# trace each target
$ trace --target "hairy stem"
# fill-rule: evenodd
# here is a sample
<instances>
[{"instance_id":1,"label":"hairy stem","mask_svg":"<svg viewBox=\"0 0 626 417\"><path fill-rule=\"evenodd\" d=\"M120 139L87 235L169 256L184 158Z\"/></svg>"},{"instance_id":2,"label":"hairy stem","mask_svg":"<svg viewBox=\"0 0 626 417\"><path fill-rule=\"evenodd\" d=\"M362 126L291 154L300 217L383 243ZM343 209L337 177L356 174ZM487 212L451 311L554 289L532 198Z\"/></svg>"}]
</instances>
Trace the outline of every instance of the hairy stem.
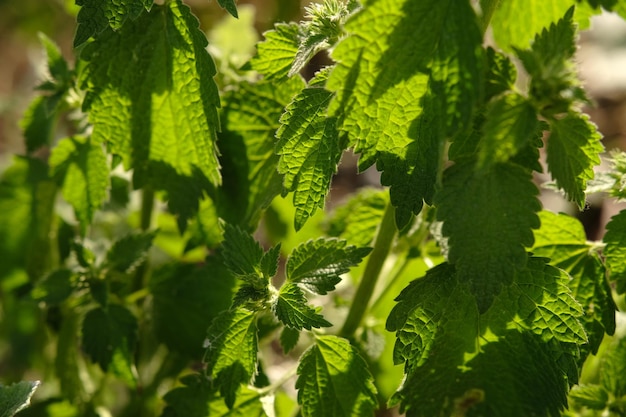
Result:
<instances>
[{"instance_id":1,"label":"hairy stem","mask_svg":"<svg viewBox=\"0 0 626 417\"><path fill-rule=\"evenodd\" d=\"M388 203L386 208L375 240L374 247L370 255L358 288L354 297L353 302L345 322L339 334L340 336L348 338L352 337L359 326L366 312L380 273L390 250L392 243L396 233L395 218L395 210L392 204Z\"/></svg>"},{"instance_id":2,"label":"hairy stem","mask_svg":"<svg viewBox=\"0 0 626 417\"><path fill-rule=\"evenodd\" d=\"M481 31L484 35L490 23L492 17L495 11L498 6L500 0L481 0L480 4L482 10L482 14L479 20L479 26Z\"/></svg>"}]
</instances>

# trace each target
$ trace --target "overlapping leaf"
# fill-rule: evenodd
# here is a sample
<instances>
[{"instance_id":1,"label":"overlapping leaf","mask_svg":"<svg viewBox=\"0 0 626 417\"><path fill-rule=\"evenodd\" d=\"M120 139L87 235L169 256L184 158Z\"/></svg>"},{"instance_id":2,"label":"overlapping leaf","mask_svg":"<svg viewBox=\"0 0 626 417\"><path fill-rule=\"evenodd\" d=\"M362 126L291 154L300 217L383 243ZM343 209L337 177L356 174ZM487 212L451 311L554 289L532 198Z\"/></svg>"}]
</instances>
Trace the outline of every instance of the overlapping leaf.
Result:
<instances>
[{"instance_id":1,"label":"overlapping leaf","mask_svg":"<svg viewBox=\"0 0 626 417\"><path fill-rule=\"evenodd\" d=\"M571 113L565 117L550 122L551 134L548 141L547 152L548 168L556 182L557 186L565 191L567 197L581 208L585 206L585 191L587 182L594 177L593 167L600 163L599 154L604 150L600 140L600 135L597 131L595 125L590 123L587 116Z\"/></svg>"},{"instance_id":2,"label":"overlapping leaf","mask_svg":"<svg viewBox=\"0 0 626 417\"><path fill-rule=\"evenodd\" d=\"M288 24L282 23L277 23L273 29L264 33L265 40L257 45L257 54L251 59L250 64L252 68L262 74L268 79L286 78L289 72L298 51L299 42L298 38L299 28L297 24L293 23Z\"/></svg>"},{"instance_id":3,"label":"overlapping leaf","mask_svg":"<svg viewBox=\"0 0 626 417\"><path fill-rule=\"evenodd\" d=\"M238 308L223 312L214 319L207 333L208 347L206 358L208 367L207 374L211 376L220 390L221 395L229 409L232 409L235 403L237 393L242 383L249 383L256 371L257 359L257 329L255 313L243 308Z\"/></svg>"},{"instance_id":4,"label":"overlapping leaf","mask_svg":"<svg viewBox=\"0 0 626 417\"><path fill-rule=\"evenodd\" d=\"M532 229L539 227L539 220L535 212L540 211L540 205L536 197L538 190L532 182L530 174L524 169L511 163L495 165L486 172L474 172L474 161L470 160L453 165L444 172L443 186L437 197L438 219L443 221L443 234L449 238L449 261L456 266L459 281L468 283L477 300L481 312L486 311L495 296L499 293L502 286L510 284L516 271L524 267L527 256L524 248L533 245L533 236Z\"/></svg>"},{"instance_id":5,"label":"overlapping leaf","mask_svg":"<svg viewBox=\"0 0 626 417\"><path fill-rule=\"evenodd\" d=\"M617 292L621 294L626 292L626 210L624 210L612 217L610 221L607 225L607 232L602 240L607 244L603 252L610 274L610 280L616 283Z\"/></svg>"},{"instance_id":6,"label":"overlapping leaf","mask_svg":"<svg viewBox=\"0 0 626 417\"><path fill-rule=\"evenodd\" d=\"M107 263L109 267L120 272L130 272L140 264L144 260L156 234L155 232L145 232L141 233L130 234L116 241L107 253Z\"/></svg>"},{"instance_id":7,"label":"overlapping leaf","mask_svg":"<svg viewBox=\"0 0 626 417\"><path fill-rule=\"evenodd\" d=\"M143 13L137 20L127 23L117 32L108 29L81 52L81 59L86 61L80 77L80 85L88 91L82 107L89 113L89 119L93 125L93 142L98 143L107 142L110 152L121 157L126 167L134 169L134 186L139 187L149 184L156 189L164 189L168 192L170 208L181 216L179 224L183 229L187 219L197 210L198 201L209 182L217 185L221 181L215 144L216 132L219 126L217 112L219 101L216 85L212 78L215 73L215 67L205 48L207 44L205 36L198 28L198 21L181 1L172 1L163 6L154 6L150 13Z\"/></svg>"},{"instance_id":8,"label":"overlapping leaf","mask_svg":"<svg viewBox=\"0 0 626 417\"><path fill-rule=\"evenodd\" d=\"M340 282L342 274L347 273L351 267L356 265L370 252L370 248L359 248L349 245L344 240L320 238L308 241L295 248L287 261L286 272L288 282L302 285L312 292L323 295L335 289L336 284Z\"/></svg>"},{"instance_id":9,"label":"overlapping leaf","mask_svg":"<svg viewBox=\"0 0 626 417\"><path fill-rule=\"evenodd\" d=\"M77 21L78 25L74 41L74 47L78 47L87 41L90 37L94 37L100 34L109 27L118 31L129 18L135 20L145 10L149 10L154 0L76 0L76 4L81 7L77 17Z\"/></svg>"},{"instance_id":10,"label":"overlapping leaf","mask_svg":"<svg viewBox=\"0 0 626 417\"><path fill-rule=\"evenodd\" d=\"M277 318L286 326L291 328L300 330L304 328L310 331L312 327L318 328L323 327L329 327L333 325L326 320L318 313L317 309L314 309L307 304L307 300L302 290L296 284L290 283L286 283L281 287L277 296L272 305L272 309Z\"/></svg>"},{"instance_id":11,"label":"overlapping leaf","mask_svg":"<svg viewBox=\"0 0 626 417\"><path fill-rule=\"evenodd\" d=\"M93 217L94 213L100 208L106 197L109 181L107 160L101 145L93 140L85 137L74 136L60 141L53 150L49 160L52 175L57 177L62 183L63 196L73 207L77 217L80 222L83 233Z\"/></svg>"},{"instance_id":12,"label":"overlapping leaf","mask_svg":"<svg viewBox=\"0 0 626 417\"><path fill-rule=\"evenodd\" d=\"M322 88L306 88L292 100L280 120L281 126L277 132L276 153L281 157L277 168L284 176L284 187L286 191L294 191L294 204L296 211L294 221L296 230L299 230L318 208L323 208L325 196L329 192L332 176L336 173L338 164L345 146L340 139L335 117L327 117L327 108L333 94Z\"/></svg>"},{"instance_id":13,"label":"overlapping leaf","mask_svg":"<svg viewBox=\"0 0 626 417\"><path fill-rule=\"evenodd\" d=\"M296 385L298 392L298 401L302 408L302 416L335 416L339 417L350 416L363 416L372 415L377 407L376 389L366 363L356 350L348 341L334 336L319 336L316 340L316 344L304 353L300 360Z\"/></svg>"},{"instance_id":14,"label":"overlapping leaf","mask_svg":"<svg viewBox=\"0 0 626 417\"><path fill-rule=\"evenodd\" d=\"M220 159L224 181L215 198L219 215L230 223L237 224L251 231L256 228L262 212L282 190L282 179L276 169L278 158L274 152L275 134L280 125L278 121L280 116L293 97L304 87L304 83L300 77L293 77L280 83L260 82L255 84L244 82L240 84L238 89L226 95L224 102L223 124L218 143L222 155Z\"/></svg>"},{"instance_id":15,"label":"overlapping leaf","mask_svg":"<svg viewBox=\"0 0 626 417\"><path fill-rule=\"evenodd\" d=\"M361 155L359 166L362 170L376 162L379 169L383 170L382 184L391 185L391 201L397 208L397 224L402 227L409 221L411 213L418 213L424 201L430 202L438 166L440 142L444 136L469 121L474 104L480 95L481 61L478 57L482 38L478 30L473 12L468 2L432 1L386 1L366 2L365 7L351 17L344 27L350 35L340 42L333 53L333 58L338 62L329 79L327 89L338 92L336 98L331 104L329 113L341 115L342 128L349 133L350 142ZM427 68L432 64L431 88L436 90L436 96L425 97L429 87L429 72Z\"/></svg>"}]
</instances>

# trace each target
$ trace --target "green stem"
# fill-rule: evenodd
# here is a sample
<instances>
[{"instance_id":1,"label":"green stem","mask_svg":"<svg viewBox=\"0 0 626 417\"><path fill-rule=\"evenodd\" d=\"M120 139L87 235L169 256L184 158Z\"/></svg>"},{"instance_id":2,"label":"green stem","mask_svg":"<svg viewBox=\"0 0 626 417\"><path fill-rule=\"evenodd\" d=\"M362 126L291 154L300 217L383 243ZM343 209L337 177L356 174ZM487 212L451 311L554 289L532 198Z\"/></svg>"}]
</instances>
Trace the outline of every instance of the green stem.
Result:
<instances>
[{"instance_id":1,"label":"green stem","mask_svg":"<svg viewBox=\"0 0 626 417\"><path fill-rule=\"evenodd\" d=\"M395 210L391 203L388 203L384 213L382 221L379 227L373 249L370 255L358 288L354 297L353 302L345 322L339 334L341 337L351 338L359 326L366 312L379 276L385 261L391 248L392 243L396 233L395 216Z\"/></svg>"},{"instance_id":2,"label":"green stem","mask_svg":"<svg viewBox=\"0 0 626 417\"><path fill-rule=\"evenodd\" d=\"M479 3L481 4L482 14L479 21L479 27L484 35L489 25L493 15L498 6L500 0L483 0Z\"/></svg>"},{"instance_id":3,"label":"green stem","mask_svg":"<svg viewBox=\"0 0 626 417\"><path fill-rule=\"evenodd\" d=\"M141 209L140 226L141 230L146 231L150 229L152 224L152 217L155 197L154 190L148 186L143 189L142 196ZM145 280L148 269L148 260L146 260L136 269L133 284L133 293L142 290L145 286Z\"/></svg>"}]
</instances>

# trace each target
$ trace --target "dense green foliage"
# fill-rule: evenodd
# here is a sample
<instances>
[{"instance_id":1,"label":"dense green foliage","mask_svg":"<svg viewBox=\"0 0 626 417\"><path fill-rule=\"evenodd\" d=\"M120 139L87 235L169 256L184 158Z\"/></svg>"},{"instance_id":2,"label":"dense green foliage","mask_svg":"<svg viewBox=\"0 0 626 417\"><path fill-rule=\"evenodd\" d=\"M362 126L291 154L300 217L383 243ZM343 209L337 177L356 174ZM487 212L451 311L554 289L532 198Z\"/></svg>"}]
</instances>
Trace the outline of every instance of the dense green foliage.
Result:
<instances>
[{"instance_id":1,"label":"dense green foliage","mask_svg":"<svg viewBox=\"0 0 626 417\"><path fill-rule=\"evenodd\" d=\"M232 46L249 11L230 0L217 1L229 13L210 46L191 10L182 0L77 0L76 64L68 64L50 38L40 37L48 58L48 76L22 120L26 153L15 157L0 179L0 338L9 342L0 389L0 416L11 416L32 401L21 416L369 416L396 407L408 416L626 416L626 334L618 319L626 290L626 210L612 217L602 242L589 242L577 218L543 210L532 173L548 171L556 188L579 209L584 209L588 190L625 199L626 156L614 153L611 172L593 178L603 148L598 131L580 109L587 99L574 68L577 31L603 8L626 15L626 1L457 0L328 0L308 7L302 23L277 23L257 45ZM359 154L358 170L377 167L382 188L359 190L328 213L323 214L342 155L350 149ZM320 54L330 62L308 79L301 75ZM60 137L57 120L70 124Z\"/></svg>"}]
</instances>

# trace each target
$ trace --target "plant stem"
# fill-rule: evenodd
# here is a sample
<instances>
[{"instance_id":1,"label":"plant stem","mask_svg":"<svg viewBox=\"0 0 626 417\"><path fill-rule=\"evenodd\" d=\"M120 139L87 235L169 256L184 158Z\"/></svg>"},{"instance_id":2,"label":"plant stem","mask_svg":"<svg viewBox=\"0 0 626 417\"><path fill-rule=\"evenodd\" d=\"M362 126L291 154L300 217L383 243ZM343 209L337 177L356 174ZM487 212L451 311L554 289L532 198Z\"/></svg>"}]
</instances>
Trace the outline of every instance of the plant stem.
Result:
<instances>
[{"instance_id":1,"label":"plant stem","mask_svg":"<svg viewBox=\"0 0 626 417\"><path fill-rule=\"evenodd\" d=\"M152 218L155 196L154 191L150 186L146 186L142 192L140 227L142 231L149 230L152 224ZM145 278L148 268L148 260L146 260L136 269L133 284L133 293L142 290L145 286Z\"/></svg>"},{"instance_id":2,"label":"plant stem","mask_svg":"<svg viewBox=\"0 0 626 417\"><path fill-rule=\"evenodd\" d=\"M479 26L482 34L484 35L490 23L492 17L498 5L500 0L481 0L480 4L482 10L482 14L479 20Z\"/></svg>"},{"instance_id":3,"label":"plant stem","mask_svg":"<svg viewBox=\"0 0 626 417\"><path fill-rule=\"evenodd\" d=\"M370 255L359 286L353 299L353 303L339 335L346 338L351 338L359 326L365 314L384 263L387 257L396 233L395 216L395 210L392 204L388 203L383 216L376 238L373 249Z\"/></svg>"}]
</instances>

